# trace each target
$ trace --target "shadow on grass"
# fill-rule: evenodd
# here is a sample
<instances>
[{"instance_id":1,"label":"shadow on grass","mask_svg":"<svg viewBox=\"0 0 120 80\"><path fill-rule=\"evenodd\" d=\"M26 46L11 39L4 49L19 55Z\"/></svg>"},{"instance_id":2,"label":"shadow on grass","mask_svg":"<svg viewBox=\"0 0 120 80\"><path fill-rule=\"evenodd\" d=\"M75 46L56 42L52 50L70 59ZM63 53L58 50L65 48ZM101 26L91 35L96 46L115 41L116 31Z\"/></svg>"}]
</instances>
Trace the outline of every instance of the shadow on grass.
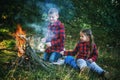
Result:
<instances>
[{"instance_id":1,"label":"shadow on grass","mask_svg":"<svg viewBox=\"0 0 120 80\"><path fill-rule=\"evenodd\" d=\"M115 51L113 48L113 50L100 54L99 60L98 61L98 65L99 63L101 67L110 72L111 76L111 78L109 79L114 80L119 80L120 78L120 74L119 76L120 72L120 68L119 70L120 66L119 62L120 64L120 61L119 54L120 56L119 51L119 49L115 49Z\"/></svg>"}]
</instances>

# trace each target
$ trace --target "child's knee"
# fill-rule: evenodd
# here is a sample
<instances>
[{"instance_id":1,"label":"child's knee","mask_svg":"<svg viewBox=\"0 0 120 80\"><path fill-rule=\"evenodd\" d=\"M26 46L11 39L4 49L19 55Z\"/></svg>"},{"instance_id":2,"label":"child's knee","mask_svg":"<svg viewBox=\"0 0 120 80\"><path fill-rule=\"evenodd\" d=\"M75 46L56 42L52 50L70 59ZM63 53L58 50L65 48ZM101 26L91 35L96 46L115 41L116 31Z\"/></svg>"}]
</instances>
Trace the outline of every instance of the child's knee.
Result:
<instances>
[{"instance_id":1,"label":"child's knee","mask_svg":"<svg viewBox=\"0 0 120 80\"><path fill-rule=\"evenodd\" d=\"M51 55L49 59L49 62L55 62L55 55Z\"/></svg>"},{"instance_id":2,"label":"child's knee","mask_svg":"<svg viewBox=\"0 0 120 80\"><path fill-rule=\"evenodd\" d=\"M73 62L74 58L75 57L70 56L67 56L65 59L65 64L70 64L72 60Z\"/></svg>"},{"instance_id":3,"label":"child's knee","mask_svg":"<svg viewBox=\"0 0 120 80\"><path fill-rule=\"evenodd\" d=\"M85 60L83 59L78 59L77 62L77 64L80 69L87 66L87 64Z\"/></svg>"},{"instance_id":4,"label":"child's knee","mask_svg":"<svg viewBox=\"0 0 120 80\"><path fill-rule=\"evenodd\" d=\"M52 53L49 59L50 62L54 62L57 61L57 53Z\"/></svg>"},{"instance_id":5,"label":"child's knee","mask_svg":"<svg viewBox=\"0 0 120 80\"><path fill-rule=\"evenodd\" d=\"M74 60L73 59L70 63L70 64L74 69L78 69L79 67L77 65L76 61Z\"/></svg>"}]
</instances>

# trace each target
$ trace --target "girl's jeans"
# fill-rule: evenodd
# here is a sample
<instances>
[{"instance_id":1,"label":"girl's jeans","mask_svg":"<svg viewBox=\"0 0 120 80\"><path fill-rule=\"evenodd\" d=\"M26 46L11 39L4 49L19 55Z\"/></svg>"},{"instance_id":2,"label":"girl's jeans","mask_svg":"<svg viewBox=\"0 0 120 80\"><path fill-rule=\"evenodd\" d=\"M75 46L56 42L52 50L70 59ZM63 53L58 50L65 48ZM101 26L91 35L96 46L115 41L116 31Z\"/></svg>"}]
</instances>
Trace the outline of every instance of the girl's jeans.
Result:
<instances>
[{"instance_id":1,"label":"girl's jeans","mask_svg":"<svg viewBox=\"0 0 120 80\"><path fill-rule=\"evenodd\" d=\"M71 56L67 56L65 60L65 63L68 64L74 68L78 68L79 66L80 69L87 66L92 70L98 73L98 74L102 74L104 70L94 62L92 62L92 63L88 61L83 59L79 59L76 61L74 57Z\"/></svg>"},{"instance_id":2,"label":"girl's jeans","mask_svg":"<svg viewBox=\"0 0 120 80\"><path fill-rule=\"evenodd\" d=\"M75 69L79 69L79 67L77 66L75 58L72 56L68 56L65 58L65 62L64 63L69 65L73 68Z\"/></svg>"},{"instance_id":3,"label":"girl's jeans","mask_svg":"<svg viewBox=\"0 0 120 80\"><path fill-rule=\"evenodd\" d=\"M57 52L48 53L44 52L43 56L43 60L51 62L55 62L60 58L63 56L59 53Z\"/></svg>"}]
</instances>

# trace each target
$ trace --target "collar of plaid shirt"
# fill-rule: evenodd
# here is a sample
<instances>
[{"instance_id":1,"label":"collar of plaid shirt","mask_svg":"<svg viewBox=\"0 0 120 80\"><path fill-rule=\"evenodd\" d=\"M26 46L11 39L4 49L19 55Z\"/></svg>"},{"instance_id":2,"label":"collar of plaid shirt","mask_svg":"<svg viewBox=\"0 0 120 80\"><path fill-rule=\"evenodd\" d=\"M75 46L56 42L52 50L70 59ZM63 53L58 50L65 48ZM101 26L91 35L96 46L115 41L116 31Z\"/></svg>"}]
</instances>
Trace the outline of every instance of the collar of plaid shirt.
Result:
<instances>
[{"instance_id":1,"label":"collar of plaid shirt","mask_svg":"<svg viewBox=\"0 0 120 80\"><path fill-rule=\"evenodd\" d=\"M60 24L61 23L58 19L54 24L50 23L49 26L56 26Z\"/></svg>"}]
</instances>

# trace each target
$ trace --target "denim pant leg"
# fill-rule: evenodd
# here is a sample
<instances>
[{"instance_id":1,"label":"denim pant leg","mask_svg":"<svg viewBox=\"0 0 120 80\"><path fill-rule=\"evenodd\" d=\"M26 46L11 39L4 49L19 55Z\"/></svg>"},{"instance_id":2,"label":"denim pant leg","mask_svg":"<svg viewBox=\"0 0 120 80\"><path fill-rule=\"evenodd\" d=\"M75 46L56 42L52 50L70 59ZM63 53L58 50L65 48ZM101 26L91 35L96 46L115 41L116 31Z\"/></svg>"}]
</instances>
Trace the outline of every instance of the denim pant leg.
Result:
<instances>
[{"instance_id":1,"label":"denim pant leg","mask_svg":"<svg viewBox=\"0 0 120 80\"><path fill-rule=\"evenodd\" d=\"M70 65L75 69L79 69L78 65L77 64L75 59L72 61L71 61Z\"/></svg>"},{"instance_id":2,"label":"denim pant leg","mask_svg":"<svg viewBox=\"0 0 120 80\"><path fill-rule=\"evenodd\" d=\"M78 67L81 69L82 69L82 68L87 66L86 60L82 59L78 59L77 62Z\"/></svg>"},{"instance_id":3,"label":"denim pant leg","mask_svg":"<svg viewBox=\"0 0 120 80\"><path fill-rule=\"evenodd\" d=\"M65 59L65 64L69 64L70 66L70 62L74 60L74 57L72 56L67 56Z\"/></svg>"},{"instance_id":4,"label":"denim pant leg","mask_svg":"<svg viewBox=\"0 0 120 80\"><path fill-rule=\"evenodd\" d=\"M43 56L43 60L46 61L48 61L50 56L50 54L45 52L44 52Z\"/></svg>"},{"instance_id":5,"label":"denim pant leg","mask_svg":"<svg viewBox=\"0 0 120 80\"><path fill-rule=\"evenodd\" d=\"M98 74L102 74L102 73L104 70L94 62L90 63L91 62L87 61L87 64L90 69L98 73Z\"/></svg>"},{"instance_id":6,"label":"denim pant leg","mask_svg":"<svg viewBox=\"0 0 120 80\"><path fill-rule=\"evenodd\" d=\"M65 59L65 64L67 64L71 66L72 68L77 69L78 69L78 66L77 66L75 58L72 56L67 56Z\"/></svg>"},{"instance_id":7,"label":"denim pant leg","mask_svg":"<svg viewBox=\"0 0 120 80\"><path fill-rule=\"evenodd\" d=\"M55 62L60 58L63 56L61 54L57 52L52 52L54 53L51 53L49 60L51 62Z\"/></svg>"}]
</instances>

